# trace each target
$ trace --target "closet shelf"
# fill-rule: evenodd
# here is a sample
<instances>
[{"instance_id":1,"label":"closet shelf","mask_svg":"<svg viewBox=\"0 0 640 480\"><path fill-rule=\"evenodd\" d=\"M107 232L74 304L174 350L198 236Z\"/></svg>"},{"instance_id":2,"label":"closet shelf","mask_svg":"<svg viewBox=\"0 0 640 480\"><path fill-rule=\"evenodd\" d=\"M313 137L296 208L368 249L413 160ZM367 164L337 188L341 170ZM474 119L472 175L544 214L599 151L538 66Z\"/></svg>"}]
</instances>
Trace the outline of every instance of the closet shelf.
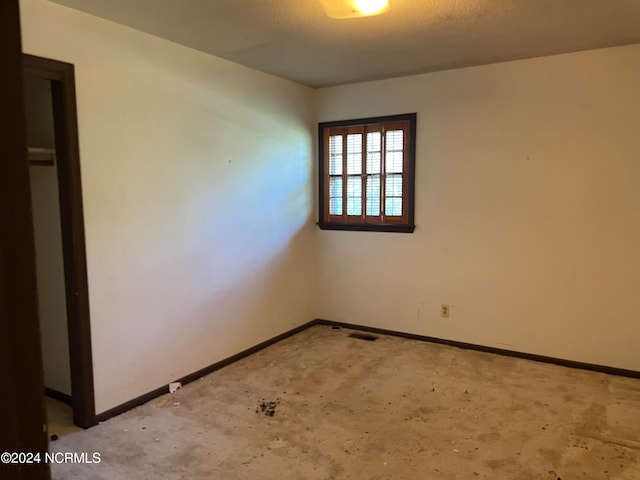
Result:
<instances>
[{"instance_id":1,"label":"closet shelf","mask_svg":"<svg viewBox=\"0 0 640 480\"><path fill-rule=\"evenodd\" d=\"M45 148L31 147L27 147L27 157L30 165L35 166L55 166L55 149Z\"/></svg>"}]
</instances>

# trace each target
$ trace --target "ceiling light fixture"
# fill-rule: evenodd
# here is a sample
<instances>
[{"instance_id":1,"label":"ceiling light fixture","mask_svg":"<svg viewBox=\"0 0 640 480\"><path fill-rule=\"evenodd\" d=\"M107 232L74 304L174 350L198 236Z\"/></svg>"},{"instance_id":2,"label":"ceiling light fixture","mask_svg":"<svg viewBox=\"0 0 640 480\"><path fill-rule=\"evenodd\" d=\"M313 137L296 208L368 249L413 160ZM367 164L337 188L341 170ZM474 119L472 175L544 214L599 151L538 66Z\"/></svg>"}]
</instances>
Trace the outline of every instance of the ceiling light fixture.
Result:
<instances>
[{"instance_id":1,"label":"ceiling light fixture","mask_svg":"<svg viewBox=\"0 0 640 480\"><path fill-rule=\"evenodd\" d=\"M358 17L379 15L389 10L389 0L321 0L322 3L328 16L335 19L342 19Z\"/></svg>"},{"instance_id":2,"label":"ceiling light fixture","mask_svg":"<svg viewBox=\"0 0 640 480\"><path fill-rule=\"evenodd\" d=\"M389 8L388 0L354 0L354 5L359 12L366 16L381 14Z\"/></svg>"}]
</instances>

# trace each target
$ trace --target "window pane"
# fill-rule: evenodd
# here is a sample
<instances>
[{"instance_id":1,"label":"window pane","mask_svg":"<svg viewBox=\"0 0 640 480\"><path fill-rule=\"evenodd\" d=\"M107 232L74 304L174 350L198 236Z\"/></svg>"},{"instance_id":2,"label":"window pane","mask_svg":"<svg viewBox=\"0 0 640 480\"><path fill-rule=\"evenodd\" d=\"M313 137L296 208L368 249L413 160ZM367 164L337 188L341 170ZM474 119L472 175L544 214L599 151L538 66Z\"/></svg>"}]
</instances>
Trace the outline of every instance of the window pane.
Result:
<instances>
[{"instance_id":1,"label":"window pane","mask_svg":"<svg viewBox=\"0 0 640 480\"><path fill-rule=\"evenodd\" d=\"M403 136L404 132L401 130L391 130L386 132L385 140L386 142L386 152L397 151L403 151Z\"/></svg>"},{"instance_id":2,"label":"window pane","mask_svg":"<svg viewBox=\"0 0 640 480\"><path fill-rule=\"evenodd\" d=\"M347 137L347 174L362 174L362 134L349 134Z\"/></svg>"},{"instance_id":3,"label":"window pane","mask_svg":"<svg viewBox=\"0 0 640 480\"><path fill-rule=\"evenodd\" d=\"M385 191L385 197L402 197L402 174L392 174L386 176Z\"/></svg>"},{"instance_id":4,"label":"window pane","mask_svg":"<svg viewBox=\"0 0 640 480\"><path fill-rule=\"evenodd\" d=\"M366 173L371 174L376 174L381 172L381 132L369 132L367 135L366 148L367 152L366 161Z\"/></svg>"},{"instance_id":5,"label":"window pane","mask_svg":"<svg viewBox=\"0 0 640 480\"><path fill-rule=\"evenodd\" d=\"M367 152L380 152L381 148L381 132L369 132L367 135L367 142L366 140L367 148Z\"/></svg>"},{"instance_id":6,"label":"window pane","mask_svg":"<svg viewBox=\"0 0 640 480\"><path fill-rule=\"evenodd\" d=\"M342 177L330 177L329 192L330 201L329 204L329 213L332 215L342 215Z\"/></svg>"},{"instance_id":7,"label":"window pane","mask_svg":"<svg viewBox=\"0 0 640 480\"><path fill-rule=\"evenodd\" d=\"M331 198L330 201L330 214L333 215L342 215L342 198Z\"/></svg>"},{"instance_id":8,"label":"window pane","mask_svg":"<svg viewBox=\"0 0 640 480\"><path fill-rule=\"evenodd\" d=\"M347 180L347 215L362 215L362 178L359 176L350 176Z\"/></svg>"},{"instance_id":9,"label":"window pane","mask_svg":"<svg viewBox=\"0 0 640 480\"><path fill-rule=\"evenodd\" d=\"M343 139L342 135L335 135L329 137L329 151L330 155L342 155Z\"/></svg>"},{"instance_id":10,"label":"window pane","mask_svg":"<svg viewBox=\"0 0 640 480\"><path fill-rule=\"evenodd\" d=\"M342 197L342 177L330 177L330 191L329 193L330 197Z\"/></svg>"},{"instance_id":11,"label":"window pane","mask_svg":"<svg viewBox=\"0 0 640 480\"><path fill-rule=\"evenodd\" d=\"M366 169L366 173L371 174L379 174L381 171L381 152L368 152L367 154Z\"/></svg>"},{"instance_id":12,"label":"window pane","mask_svg":"<svg viewBox=\"0 0 640 480\"><path fill-rule=\"evenodd\" d=\"M343 139L342 135L329 136L329 175L342 175L342 170L343 158L342 153Z\"/></svg>"},{"instance_id":13,"label":"window pane","mask_svg":"<svg viewBox=\"0 0 640 480\"><path fill-rule=\"evenodd\" d=\"M380 175L373 175L367 177L366 192L366 215L373 216L380 216L380 188L381 186Z\"/></svg>"},{"instance_id":14,"label":"window pane","mask_svg":"<svg viewBox=\"0 0 640 480\"><path fill-rule=\"evenodd\" d=\"M402 216L402 198L389 197L385 199L385 212L386 216Z\"/></svg>"},{"instance_id":15,"label":"window pane","mask_svg":"<svg viewBox=\"0 0 640 480\"><path fill-rule=\"evenodd\" d=\"M387 152L385 162L386 160L386 166L385 171L388 173L402 173L403 169L403 152Z\"/></svg>"}]
</instances>

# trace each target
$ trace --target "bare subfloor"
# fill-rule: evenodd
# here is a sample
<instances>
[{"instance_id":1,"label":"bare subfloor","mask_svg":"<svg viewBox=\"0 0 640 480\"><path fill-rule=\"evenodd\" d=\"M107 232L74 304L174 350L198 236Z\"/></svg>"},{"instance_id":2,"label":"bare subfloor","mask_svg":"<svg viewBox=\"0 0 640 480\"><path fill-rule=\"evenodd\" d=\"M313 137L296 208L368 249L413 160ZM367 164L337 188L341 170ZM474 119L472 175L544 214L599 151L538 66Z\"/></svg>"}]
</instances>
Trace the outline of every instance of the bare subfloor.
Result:
<instances>
[{"instance_id":1,"label":"bare subfloor","mask_svg":"<svg viewBox=\"0 0 640 480\"><path fill-rule=\"evenodd\" d=\"M640 479L640 381L387 336L372 342L348 337L349 331L316 326L143 406L86 431L67 435L51 445L55 451L101 453L102 463L52 465L54 479L220 479L228 480L299 479L460 479L489 478L494 480L533 479Z\"/></svg>"},{"instance_id":2,"label":"bare subfloor","mask_svg":"<svg viewBox=\"0 0 640 480\"><path fill-rule=\"evenodd\" d=\"M47 414L48 432L50 436L62 437L71 433L83 430L73 424L73 418L72 407L52 398L45 397L45 402Z\"/></svg>"}]
</instances>

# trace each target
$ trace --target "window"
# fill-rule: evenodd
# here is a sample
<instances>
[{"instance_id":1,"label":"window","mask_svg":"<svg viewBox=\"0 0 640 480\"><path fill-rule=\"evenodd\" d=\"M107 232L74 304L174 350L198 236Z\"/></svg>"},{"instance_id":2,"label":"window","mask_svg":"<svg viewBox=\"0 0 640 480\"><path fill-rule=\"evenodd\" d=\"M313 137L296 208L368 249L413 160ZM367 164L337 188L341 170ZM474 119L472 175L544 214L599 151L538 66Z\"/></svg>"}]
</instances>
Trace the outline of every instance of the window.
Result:
<instances>
[{"instance_id":1,"label":"window","mask_svg":"<svg viewBox=\"0 0 640 480\"><path fill-rule=\"evenodd\" d=\"M402 115L323 123L319 123L319 184L319 225L321 229L403 232L410 233L414 231L414 185L416 113Z\"/></svg>"}]
</instances>

